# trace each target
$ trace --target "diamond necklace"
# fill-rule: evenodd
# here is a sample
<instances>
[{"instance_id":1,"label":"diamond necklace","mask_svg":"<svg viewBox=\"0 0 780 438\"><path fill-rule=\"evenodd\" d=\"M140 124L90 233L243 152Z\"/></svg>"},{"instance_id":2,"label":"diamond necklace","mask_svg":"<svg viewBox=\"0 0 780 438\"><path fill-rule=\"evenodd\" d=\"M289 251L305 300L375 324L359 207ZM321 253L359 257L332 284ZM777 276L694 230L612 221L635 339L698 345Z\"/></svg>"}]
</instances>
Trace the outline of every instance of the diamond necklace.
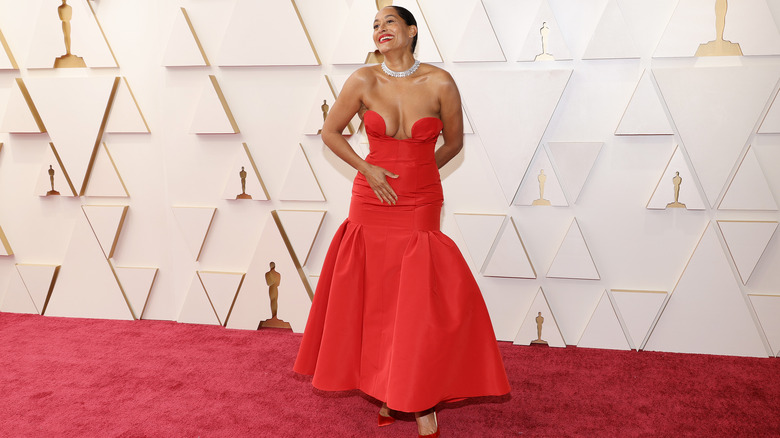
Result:
<instances>
[{"instance_id":1,"label":"diamond necklace","mask_svg":"<svg viewBox=\"0 0 780 438\"><path fill-rule=\"evenodd\" d=\"M420 64L420 60L415 60L414 64L408 69L400 72L394 71L387 67L384 61L382 62L381 67L384 73L392 77L401 78L409 76L413 74L418 68Z\"/></svg>"}]
</instances>

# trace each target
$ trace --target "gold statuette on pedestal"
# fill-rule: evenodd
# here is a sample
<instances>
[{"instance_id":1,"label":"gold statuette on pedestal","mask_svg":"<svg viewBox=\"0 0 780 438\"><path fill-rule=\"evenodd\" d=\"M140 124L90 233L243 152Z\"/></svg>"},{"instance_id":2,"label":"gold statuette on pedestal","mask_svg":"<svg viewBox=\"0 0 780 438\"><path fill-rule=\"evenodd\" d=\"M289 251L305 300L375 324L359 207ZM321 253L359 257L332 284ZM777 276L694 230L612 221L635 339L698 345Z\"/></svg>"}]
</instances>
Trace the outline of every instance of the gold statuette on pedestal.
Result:
<instances>
[{"instance_id":1,"label":"gold statuette on pedestal","mask_svg":"<svg viewBox=\"0 0 780 438\"><path fill-rule=\"evenodd\" d=\"M236 196L236 199L252 199L252 196L246 193L246 183L247 173L242 165L241 170L239 173L240 179L241 181L242 193Z\"/></svg>"},{"instance_id":2,"label":"gold statuette on pedestal","mask_svg":"<svg viewBox=\"0 0 780 438\"><path fill-rule=\"evenodd\" d=\"M70 22L72 18L72 7L67 4L67 0L62 0L62 4L58 8L59 17L62 22L62 28L66 52L65 54L55 59L54 68L86 68L87 66L82 57L80 57L71 53L71 26Z\"/></svg>"},{"instance_id":3,"label":"gold statuette on pedestal","mask_svg":"<svg viewBox=\"0 0 780 438\"><path fill-rule=\"evenodd\" d=\"M743 54L739 44L728 41L723 38L725 27L727 8L728 10L728 0L716 0L715 4L716 26L716 39L703 44L700 44L695 55L696 57L711 56L742 56Z\"/></svg>"},{"instance_id":4,"label":"gold statuette on pedestal","mask_svg":"<svg viewBox=\"0 0 780 438\"><path fill-rule=\"evenodd\" d=\"M535 57L534 61L554 61L555 59L553 55L548 52L548 42L549 34L550 30L546 22L542 22L544 23L540 29L540 33L542 45L542 53Z\"/></svg>"},{"instance_id":5,"label":"gold statuette on pedestal","mask_svg":"<svg viewBox=\"0 0 780 438\"><path fill-rule=\"evenodd\" d=\"M269 295L271 307L272 317L261 322L258 328L281 328L292 329L289 323L277 318L279 286L281 281L281 274L275 270L275 262L271 261L270 264L270 270L265 273L266 282L269 287Z\"/></svg>"},{"instance_id":6,"label":"gold statuette on pedestal","mask_svg":"<svg viewBox=\"0 0 780 438\"><path fill-rule=\"evenodd\" d=\"M50 178L51 190L46 193L46 196L59 195L61 194L59 192L55 190L54 182L54 178L55 172L51 164L50 167L48 171L49 177Z\"/></svg>"},{"instance_id":7,"label":"gold statuette on pedestal","mask_svg":"<svg viewBox=\"0 0 780 438\"><path fill-rule=\"evenodd\" d=\"M679 174L678 170L673 178L674 190L674 202L667 204L667 208L687 208L685 204L679 202L680 186L681 188L682 178Z\"/></svg>"},{"instance_id":8,"label":"gold statuette on pedestal","mask_svg":"<svg viewBox=\"0 0 780 438\"><path fill-rule=\"evenodd\" d=\"M544 198L544 192L545 184L547 177L544 173L544 169L540 169L540 173L537 178L539 183L539 187L540 197L532 202L532 206L550 206L551 202Z\"/></svg>"},{"instance_id":9,"label":"gold statuette on pedestal","mask_svg":"<svg viewBox=\"0 0 780 438\"><path fill-rule=\"evenodd\" d=\"M530 342L533 344L548 345L548 342L544 340L541 338L542 332L542 327L544 322L544 318L541 314L541 312L538 312L538 316L535 319L535 320L537 324L537 339Z\"/></svg>"}]
</instances>

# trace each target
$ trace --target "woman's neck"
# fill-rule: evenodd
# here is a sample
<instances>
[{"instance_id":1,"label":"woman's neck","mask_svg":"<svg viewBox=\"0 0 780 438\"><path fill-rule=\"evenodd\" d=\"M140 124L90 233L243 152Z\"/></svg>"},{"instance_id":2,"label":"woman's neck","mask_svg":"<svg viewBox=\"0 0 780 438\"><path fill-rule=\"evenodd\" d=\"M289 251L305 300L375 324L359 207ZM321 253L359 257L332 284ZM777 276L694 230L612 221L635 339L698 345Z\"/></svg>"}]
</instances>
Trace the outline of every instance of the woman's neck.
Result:
<instances>
[{"instance_id":1,"label":"woman's neck","mask_svg":"<svg viewBox=\"0 0 780 438\"><path fill-rule=\"evenodd\" d=\"M384 61L386 66L390 69L394 71L404 71L408 69L413 65L415 61L414 57L410 51L405 50L401 53L395 53L391 51L384 54Z\"/></svg>"}]
</instances>

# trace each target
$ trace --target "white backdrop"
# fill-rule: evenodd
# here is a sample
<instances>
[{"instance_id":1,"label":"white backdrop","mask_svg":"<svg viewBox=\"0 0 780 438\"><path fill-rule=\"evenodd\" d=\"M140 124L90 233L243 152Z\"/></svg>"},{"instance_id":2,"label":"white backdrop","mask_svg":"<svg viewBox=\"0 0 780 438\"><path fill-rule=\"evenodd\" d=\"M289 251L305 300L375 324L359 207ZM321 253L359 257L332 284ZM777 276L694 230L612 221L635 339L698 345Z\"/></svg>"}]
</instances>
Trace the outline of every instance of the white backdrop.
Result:
<instances>
[{"instance_id":1,"label":"white backdrop","mask_svg":"<svg viewBox=\"0 0 780 438\"><path fill-rule=\"evenodd\" d=\"M780 37L780 0L730 1L723 38L739 44L744 56L693 57L699 45L715 39L715 0L593 0L403 0L417 15L422 34L418 57L447 69L458 82L470 128L463 152L442 170L445 198L442 229L458 243L482 288L498 339L527 344L535 338L538 311L546 317L542 334L553 345L765 356L780 353L780 238L776 233L780 195ZM159 319L253 329L270 315L265 275L272 260L281 276L279 317L301 332L329 241L347 213L353 170L328 151L315 133L323 105L371 50L372 0L194 0L164 1L72 0L73 53L86 59L87 69L52 69L48 61L65 53L55 0L0 1L0 30L8 45L0 47L0 225L8 241L0 247L0 310L77 317ZM532 62L542 49L540 27L548 25L547 47L556 61ZM228 199L240 193L238 171L244 166L251 200ZM553 206L536 206L541 168L547 176L544 196ZM681 176L679 201L688 208L672 208L675 172ZM358 153L366 153L365 137L359 132L349 138ZM60 196L46 196L51 164Z\"/></svg>"}]
</instances>

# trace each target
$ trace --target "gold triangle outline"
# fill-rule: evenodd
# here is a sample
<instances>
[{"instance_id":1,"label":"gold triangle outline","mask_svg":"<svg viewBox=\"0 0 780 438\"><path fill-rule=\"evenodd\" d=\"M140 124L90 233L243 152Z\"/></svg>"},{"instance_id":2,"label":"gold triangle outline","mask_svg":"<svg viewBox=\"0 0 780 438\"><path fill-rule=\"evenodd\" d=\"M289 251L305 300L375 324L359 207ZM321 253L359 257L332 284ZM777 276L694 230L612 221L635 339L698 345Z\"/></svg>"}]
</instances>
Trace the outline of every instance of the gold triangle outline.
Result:
<instances>
[{"instance_id":1,"label":"gold triangle outline","mask_svg":"<svg viewBox=\"0 0 780 438\"><path fill-rule=\"evenodd\" d=\"M107 38L93 7L90 1L86 1L87 5L88 5L98 27L105 42L114 61L116 66L115 69L120 67L119 63L111 46Z\"/></svg>"},{"instance_id":2,"label":"gold triangle outline","mask_svg":"<svg viewBox=\"0 0 780 438\"><path fill-rule=\"evenodd\" d=\"M320 58L304 21L301 15L295 0L291 0L292 5L298 18L305 35L309 43L318 65L322 65Z\"/></svg>"},{"instance_id":3,"label":"gold triangle outline","mask_svg":"<svg viewBox=\"0 0 780 438\"><path fill-rule=\"evenodd\" d=\"M226 327L244 281L246 277L246 273L240 272L232 272L214 271L198 270L196 273L201 284L217 317L218 320L223 327ZM224 321L222 321L212 301L208 290L201 276L202 273L213 274L218 274L241 275L241 278L235 292Z\"/></svg>"},{"instance_id":4,"label":"gold triangle outline","mask_svg":"<svg viewBox=\"0 0 780 438\"><path fill-rule=\"evenodd\" d=\"M255 174L258 179L265 196L266 200L271 200L269 193L255 161L249 148L247 143L243 142L242 144L245 152L249 160L253 170Z\"/></svg>"},{"instance_id":5,"label":"gold triangle outline","mask_svg":"<svg viewBox=\"0 0 780 438\"><path fill-rule=\"evenodd\" d=\"M81 185L81 189L78 196L85 196L86 188L92 173L94 164L103 136L108 119L120 82L120 77L116 76L105 108L104 113L99 129L95 142L93 146L91 155L83 181Z\"/></svg>"},{"instance_id":6,"label":"gold triangle outline","mask_svg":"<svg viewBox=\"0 0 780 438\"><path fill-rule=\"evenodd\" d=\"M15 267L20 278L21 278L26 290L29 295L29 289L24 280L24 277L19 270L18 266L51 266L55 267L44 302L42 309L40 311L40 315L44 315L47 308L57 280L60 271L61 265L32 264L21 264L17 263Z\"/></svg>"},{"instance_id":7,"label":"gold triangle outline","mask_svg":"<svg viewBox=\"0 0 780 438\"><path fill-rule=\"evenodd\" d=\"M501 216L505 216L504 223L508 223L505 227L502 223L503 233L501 228L499 228L499 232L497 233L489 250L480 272L484 277L496 277L483 274L487 268L494 255L494 252L501 238L506 231L506 227L511 225L523 249L527 261L533 272L534 276L530 278L526 277L510 277L513 278L537 279L538 275L529 256L527 249L515 223L514 218L510 215L498 215Z\"/></svg>"},{"instance_id":8,"label":"gold triangle outline","mask_svg":"<svg viewBox=\"0 0 780 438\"><path fill-rule=\"evenodd\" d=\"M19 70L19 67L7 42L0 28L0 44L3 48L14 70Z\"/></svg>"},{"instance_id":9,"label":"gold triangle outline","mask_svg":"<svg viewBox=\"0 0 780 438\"><path fill-rule=\"evenodd\" d=\"M626 328L621 320L621 316L616 308L615 304L613 302L608 290L604 289L603 293L599 298L580 336L577 343L578 347L582 337L585 334L590 324L591 323L601 301L606 294L607 301L608 301L613 314L617 320L624 338L630 350L632 349L632 340L626 330Z\"/></svg>"},{"instance_id":10,"label":"gold triangle outline","mask_svg":"<svg viewBox=\"0 0 780 438\"><path fill-rule=\"evenodd\" d=\"M47 131L39 112L22 78L16 78L16 82L35 121L40 133L46 133Z\"/></svg>"},{"instance_id":11,"label":"gold triangle outline","mask_svg":"<svg viewBox=\"0 0 780 438\"><path fill-rule=\"evenodd\" d=\"M209 75L210 81L216 93L226 115L231 125L234 134L239 134L240 130L238 126L231 110L227 102L223 92L219 84L215 75Z\"/></svg>"},{"instance_id":12,"label":"gold triangle outline","mask_svg":"<svg viewBox=\"0 0 780 438\"><path fill-rule=\"evenodd\" d=\"M777 221L759 221L737 220L715 220L719 231L723 238L728 252L729 258L732 262L742 284L746 285L752 275L753 271L748 276L748 278L744 279L742 278L742 274L736 266L736 261L730 247L728 238L727 240L720 224L724 222L731 223L774 223L776 226L769 238L765 244L760 256L756 262L756 267L765 254L770 242L774 237L777 231L779 222Z\"/></svg>"},{"instance_id":13,"label":"gold triangle outline","mask_svg":"<svg viewBox=\"0 0 780 438\"><path fill-rule=\"evenodd\" d=\"M301 212L322 213L318 225L311 243L307 252L301 263L299 259L301 267L307 263L308 259L314 244L321 229L327 210L300 210L282 209L277 210L273 210L276 212ZM283 233L283 238L287 238L287 233L283 229L283 223L282 225L282 229L279 230ZM292 248L292 245L289 247Z\"/></svg>"},{"instance_id":14,"label":"gold triangle outline","mask_svg":"<svg viewBox=\"0 0 780 438\"><path fill-rule=\"evenodd\" d=\"M119 222L115 231L113 240L110 249L106 258L108 259L113 258L115 249L123 228L126 217L129 209L129 205L82 205L81 208L94 235L100 246L100 241L98 238L96 231L91 222L89 216L84 208L87 207L122 207L122 213Z\"/></svg>"},{"instance_id":15,"label":"gold triangle outline","mask_svg":"<svg viewBox=\"0 0 780 438\"><path fill-rule=\"evenodd\" d=\"M502 61L492 61L495 62L506 62L507 58L499 39L496 33L495 28L485 7L483 0L477 0L481 6L493 34L493 36L501 52L503 59ZM433 37L433 33L431 31L431 36L434 41L434 45L436 45L437 53L438 51L441 58L441 54L435 41ZM478 62L484 62L482 61L452 61L457 63ZM428 25L427 20L425 20L426 26ZM425 19L424 14L423 15L423 19ZM418 6L419 8L419 1Z\"/></svg>"},{"instance_id":16,"label":"gold triangle outline","mask_svg":"<svg viewBox=\"0 0 780 438\"><path fill-rule=\"evenodd\" d=\"M296 269L303 285L311 301L313 301L314 293L309 283L306 275L299 260L296 255L288 235L285 231L281 220L278 214L277 210L272 210L271 213L274 221Z\"/></svg>"},{"instance_id":17,"label":"gold triangle outline","mask_svg":"<svg viewBox=\"0 0 780 438\"><path fill-rule=\"evenodd\" d=\"M115 278L122 294L135 321L142 319L143 313L145 312L152 289L156 281L159 270L157 267L115 267L111 259L107 259L108 263ZM151 282L150 281L149 289L146 294L146 299L142 308L140 314L136 315L131 305L124 288L115 269L154 269L155 272Z\"/></svg>"},{"instance_id":18,"label":"gold triangle outline","mask_svg":"<svg viewBox=\"0 0 780 438\"><path fill-rule=\"evenodd\" d=\"M547 272L545 275L546 278L564 278L569 279L592 280L596 281L601 280L601 277L590 250L589 247L576 218L574 217L562 239L556 251L556 255L548 268ZM572 226L576 226L579 233L585 246L589 256L597 275L597 279L585 278L563 277L550 277L549 272L558 257L560 250L562 246L565 242L568 234Z\"/></svg>"},{"instance_id":19,"label":"gold triangle outline","mask_svg":"<svg viewBox=\"0 0 780 438\"><path fill-rule=\"evenodd\" d=\"M203 47L196 32L187 12L185 8L181 6L181 10L191 33L204 61L206 66L211 66L211 65Z\"/></svg>"}]
</instances>

